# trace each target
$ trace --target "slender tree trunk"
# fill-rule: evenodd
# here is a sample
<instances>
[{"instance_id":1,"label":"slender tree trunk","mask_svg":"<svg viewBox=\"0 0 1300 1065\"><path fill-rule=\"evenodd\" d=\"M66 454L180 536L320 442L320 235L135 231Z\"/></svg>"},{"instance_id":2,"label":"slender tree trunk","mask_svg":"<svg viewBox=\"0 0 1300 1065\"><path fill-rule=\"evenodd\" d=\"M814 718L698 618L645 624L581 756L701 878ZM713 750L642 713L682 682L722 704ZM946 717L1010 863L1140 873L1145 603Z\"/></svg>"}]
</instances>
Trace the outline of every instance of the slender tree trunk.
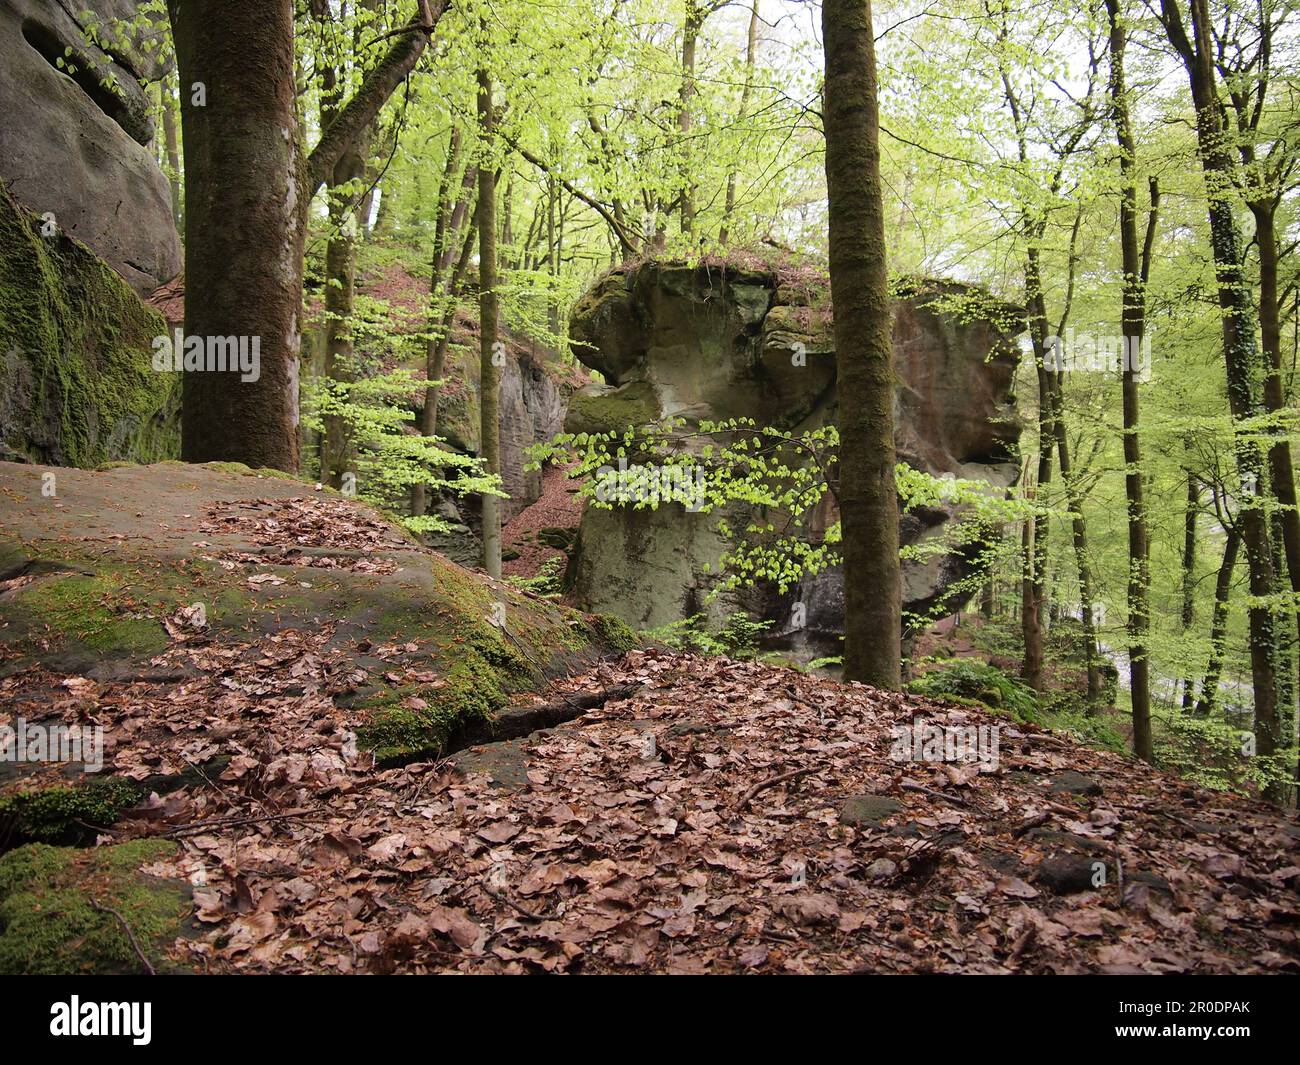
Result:
<instances>
[{"instance_id":1,"label":"slender tree trunk","mask_svg":"<svg viewBox=\"0 0 1300 1065\"><path fill-rule=\"evenodd\" d=\"M331 191L329 214L331 228L326 249L326 281L324 299L326 318L325 374L328 381L346 384L356 381L357 371L353 324L355 304L355 276L358 211L350 199L351 193L336 194ZM344 475L354 468L352 430L346 419L336 416L325 418L325 431L320 477L336 489L342 486ZM333 190L364 176L370 140L366 133L356 138L335 165L330 185Z\"/></svg>"},{"instance_id":2,"label":"slender tree trunk","mask_svg":"<svg viewBox=\"0 0 1300 1065\"><path fill-rule=\"evenodd\" d=\"M237 337L259 348L256 380L238 372L186 372L183 381L182 456L189 462L228 460L293 472L298 470L298 372L305 203L309 195L295 109L293 4L284 0L168 0L182 93L182 132L186 165L185 230L186 289L185 332L188 337ZM196 84L203 86L204 100L195 102Z\"/></svg>"},{"instance_id":3,"label":"slender tree trunk","mask_svg":"<svg viewBox=\"0 0 1300 1065\"><path fill-rule=\"evenodd\" d=\"M489 474L500 474L499 417L500 350L498 332L496 175L492 159L495 122L490 74L481 68L478 73L478 114L483 155L478 168L479 192L478 206L480 309L480 453ZM500 507L498 496L487 494L482 496L482 534L484 567L490 577L499 578L501 573Z\"/></svg>"},{"instance_id":4,"label":"slender tree trunk","mask_svg":"<svg viewBox=\"0 0 1300 1065\"><path fill-rule=\"evenodd\" d=\"M1149 658L1146 644L1149 631L1149 545L1143 491L1140 440L1139 354L1145 330L1145 284L1150 261L1144 262L1138 244L1136 146L1130 119L1124 69L1126 33L1121 20L1120 0L1105 0L1110 21L1111 101L1120 157L1121 183L1119 223L1123 272L1122 319L1123 356L1122 397L1129 559L1127 588L1130 686L1134 753L1147 762L1155 760L1151 727ZM1158 202L1158 190L1153 180L1151 209L1146 246L1149 256Z\"/></svg>"},{"instance_id":5,"label":"slender tree trunk","mask_svg":"<svg viewBox=\"0 0 1300 1065\"><path fill-rule=\"evenodd\" d=\"M173 221L178 230L183 230L184 224L182 201L182 185L181 164L175 113L169 85L169 78L159 82L159 94L164 135L164 139Z\"/></svg>"},{"instance_id":6,"label":"slender tree trunk","mask_svg":"<svg viewBox=\"0 0 1300 1065\"><path fill-rule=\"evenodd\" d=\"M1207 0L1190 0L1193 38L1187 37L1178 0L1161 0L1162 21L1188 72L1197 114L1198 151L1206 184L1212 250L1216 267L1229 405L1236 425L1249 421L1260 413L1252 378L1265 378L1255 338L1255 311L1242 266L1241 242L1233 212L1233 165L1217 93ZM1282 741L1274 672L1274 625L1266 600L1275 590L1268 523L1258 494L1264 482L1264 457L1257 442L1239 431L1235 446L1237 466L1242 488L1239 518L1250 576L1250 589L1253 605L1248 608L1257 754L1266 758L1276 754ZM1280 802L1284 790L1279 785L1268 789L1267 798Z\"/></svg>"},{"instance_id":7,"label":"slender tree trunk","mask_svg":"<svg viewBox=\"0 0 1300 1065\"><path fill-rule=\"evenodd\" d=\"M558 291L558 283L560 271L560 230L557 217L559 205L559 185L549 173L547 179L546 226L548 287L548 330L552 338L558 338L560 331L560 307ZM558 340L550 341L558 347Z\"/></svg>"},{"instance_id":8,"label":"slender tree trunk","mask_svg":"<svg viewBox=\"0 0 1300 1065\"><path fill-rule=\"evenodd\" d=\"M1187 495L1184 514L1184 543L1182 557L1182 597L1181 630L1184 637L1189 637L1195 621L1195 573L1197 553L1197 524L1201 490L1199 482L1189 468L1187 475ZM1182 681L1182 710L1188 713L1194 706L1193 682L1189 671Z\"/></svg>"},{"instance_id":9,"label":"slender tree trunk","mask_svg":"<svg viewBox=\"0 0 1300 1065\"><path fill-rule=\"evenodd\" d=\"M1038 420L1038 444L1035 494L1041 494L1051 481L1053 470L1053 450L1056 442L1054 378L1047 361L1048 336L1049 328L1042 285L1039 250L1035 242L1041 231L1030 232L1030 245L1026 254L1025 274L1031 343L1035 354L1039 401ZM1048 533L1048 519L1044 513L1031 518L1032 532L1028 538L1029 550L1024 558L1025 578L1023 589L1022 635L1024 647L1022 675L1028 685L1036 691L1044 690L1043 614L1046 600L1046 580Z\"/></svg>"},{"instance_id":10,"label":"slender tree trunk","mask_svg":"<svg viewBox=\"0 0 1300 1065\"><path fill-rule=\"evenodd\" d=\"M753 74L755 65L759 23L759 0L752 0L748 25L745 64L745 79L741 95L738 119L742 123L748 116L748 106L752 91ZM729 244L731 223L735 205L737 173L734 167L728 175L725 196L724 216L719 235L719 244L725 248Z\"/></svg>"},{"instance_id":11,"label":"slender tree trunk","mask_svg":"<svg viewBox=\"0 0 1300 1065\"><path fill-rule=\"evenodd\" d=\"M465 230L460 253L448 282L440 321L435 330L436 342L431 358L427 365L431 381L440 381L444 373L462 282L468 268L477 235L478 216L477 211ZM434 383L426 393L426 405L422 428L423 435L432 436L437 433L437 403L441 385Z\"/></svg>"},{"instance_id":12,"label":"slender tree trunk","mask_svg":"<svg viewBox=\"0 0 1300 1065\"><path fill-rule=\"evenodd\" d=\"M901 677L901 585L893 419L892 319L888 289L879 162L877 82L870 0L824 0L822 18L825 59L824 119L828 199L830 272L837 357L840 446L838 499L842 522L845 593L844 676L883 688L898 689Z\"/></svg>"},{"instance_id":13,"label":"slender tree trunk","mask_svg":"<svg viewBox=\"0 0 1300 1065\"><path fill-rule=\"evenodd\" d=\"M426 386L420 420L421 436L432 437L436 434L438 388L435 383L434 366L438 342L436 327L442 316L442 285L446 252L455 239L455 234L448 236L450 217L456 208L452 198L452 187L461 162L461 132L459 127L453 127L449 140L443 174L438 187L435 228L431 259L429 294L430 308L430 331L426 346ZM424 516L427 510L427 493L425 484L419 483L411 486L411 516Z\"/></svg>"},{"instance_id":14,"label":"slender tree trunk","mask_svg":"<svg viewBox=\"0 0 1300 1065\"><path fill-rule=\"evenodd\" d=\"M1201 688L1201 696L1196 708L1197 716L1209 717L1217 706L1226 646L1227 627L1232 579L1238 556L1241 539L1240 531L1235 527L1228 531L1221 563L1217 574L1210 632L1210 655Z\"/></svg>"},{"instance_id":15,"label":"slender tree trunk","mask_svg":"<svg viewBox=\"0 0 1300 1065\"><path fill-rule=\"evenodd\" d=\"M692 104L696 91L696 48L703 17L699 10L698 0L686 0L686 13L684 22L681 61L681 79L679 93L678 128L680 135L681 167L680 216L682 233L689 234L694 227L695 216L693 158L690 142L692 126Z\"/></svg>"},{"instance_id":16,"label":"slender tree trunk","mask_svg":"<svg viewBox=\"0 0 1300 1065\"><path fill-rule=\"evenodd\" d=\"M1089 712L1094 712L1102 691L1095 618L1093 614L1094 592L1093 577L1089 555L1086 518L1083 513L1083 500L1074 479L1064 416L1062 383L1058 377L1054 387L1053 430L1056 438L1058 462L1071 513L1072 538L1081 602L1081 617Z\"/></svg>"}]
</instances>

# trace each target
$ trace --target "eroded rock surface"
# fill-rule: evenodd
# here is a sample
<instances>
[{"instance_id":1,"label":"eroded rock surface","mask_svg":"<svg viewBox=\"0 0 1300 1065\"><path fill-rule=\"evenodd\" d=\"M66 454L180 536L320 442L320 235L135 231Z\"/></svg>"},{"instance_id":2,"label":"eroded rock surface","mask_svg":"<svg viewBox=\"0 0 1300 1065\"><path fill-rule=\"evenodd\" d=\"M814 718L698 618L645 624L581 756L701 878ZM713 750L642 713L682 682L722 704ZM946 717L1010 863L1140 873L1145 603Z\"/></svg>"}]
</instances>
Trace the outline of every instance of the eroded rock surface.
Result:
<instances>
[{"instance_id":1,"label":"eroded rock surface","mask_svg":"<svg viewBox=\"0 0 1300 1065\"><path fill-rule=\"evenodd\" d=\"M565 427L570 432L602 432L676 415L691 423L740 417L796 431L835 422L836 367L826 280L813 275L651 262L611 272L574 307L571 330L578 359L607 380L574 395ZM900 285L895 305L896 441L899 459L927 472L1009 486L1018 473L1012 455L1019 431L1010 393L1017 355L1018 312L973 287L947 282L919 281ZM740 606L774 619L791 619L793 602L803 603L803 625L778 621L770 635L799 652L832 654L843 624L842 578L838 570L825 572L782 598L759 591L704 601L713 581L708 572L726 548L715 530L717 515L691 514L677 504L653 509L586 510L571 574L577 600L641 627L656 627L702 611L717 620ZM969 557L947 553L904 566L904 607L918 613L942 603L955 582L969 573ZM904 516L901 542L913 545L940 534L954 513L948 507ZM822 528L836 517L827 512Z\"/></svg>"},{"instance_id":2,"label":"eroded rock surface","mask_svg":"<svg viewBox=\"0 0 1300 1065\"><path fill-rule=\"evenodd\" d=\"M161 72L154 54L143 45L151 30L125 30L137 12L135 0L79 0L74 4L43 0L0 0L0 176L20 202L40 215L51 214L59 232L85 243L143 295L181 270L180 242L172 218L168 185L151 149L154 133L149 101L139 80L157 78ZM97 31L109 51L88 42L87 30Z\"/></svg>"},{"instance_id":3,"label":"eroded rock surface","mask_svg":"<svg viewBox=\"0 0 1300 1065\"><path fill-rule=\"evenodd\" d=\"M62 234L43 236L41 219L22 208L0 183L0 375L0 460L85 467L116 460L152 462L179 454L180 375L154 373L151 362L153 338L164 332L164 320L143 304L126 283L86 247Z\"/></svg>"}]
</instances>

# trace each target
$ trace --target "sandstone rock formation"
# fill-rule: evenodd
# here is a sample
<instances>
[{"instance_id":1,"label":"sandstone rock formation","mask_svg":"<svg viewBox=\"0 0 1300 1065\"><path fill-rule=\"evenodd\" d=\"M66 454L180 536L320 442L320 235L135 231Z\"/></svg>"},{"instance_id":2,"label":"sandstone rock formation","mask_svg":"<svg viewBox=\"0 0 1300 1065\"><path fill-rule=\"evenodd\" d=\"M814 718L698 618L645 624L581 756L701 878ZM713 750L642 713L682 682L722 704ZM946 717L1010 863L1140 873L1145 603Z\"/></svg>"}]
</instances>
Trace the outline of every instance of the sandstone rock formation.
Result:
<instances>
[{"instance_id":1,"label":"sandstone rock formation","mask_svg":"<svg viewBox=\"0 0 1300 1065\"><path fill-rule=\"evenodd\" d=\"M835 361L826 284L813 273L652 262L614 271L597 284L574 308L571 329L577 357L607 380L574 395L566 422L568 432L607 432L674 414L692 423L741 416L795 431L835 421ZM927 472L1009 486L1018 474L1013 454L1019 433L1010 393L1017 355L1018 313L975 288L948 282L913 282L901 285L895 307L896 437L899 459ZM822 574L782 597L765 588L705 601L714 579L708 572L725 550L713 517L672 504L651 509L586 509L569 575L574 597L587 608L615 614L635 627L655 627L701 612L717 622L739 606L772 620L771 643L808 655L834 653L843 622L842 577L836 569ZM969 557L947 553L904 566L904 610L919 612L943 603L954 582L969 572ZM915 544L939 535L954 513L946 508L905 515L901 531L903 544Z\"/></svg>"},{"instance_id":2,"label":"sandstone rock formation","mask_svg":"<svg viewBox=\"0 0 1300 1065\"><path fill-rule=\"evenodd\" d=\"M43 237L40 218L21 208L0 184L0 460L89 467L113 460L153 462L179 454L179 376L152 371L152 339L164 332L164 320L141 302L127 284L84 246L64 236Z\"/></svg>"},{"instance_id":3,"label":"sandstone rock formation","mask_svg":"<svg viewBox=\"0 0 1300 1065\"><path fill-rule=\"evenodd\" d=\"M159 77L161 70L139 36L123 36L138 6L133 0L77 0L76 4L49 0L0 0L0 176L21 203L41 215L51 213L59 231L88 245L143 296L181 269L180 243L172 219L168 186L150 148L154 134L148 100L138 82ZM87 42L86 29L116 29L105 49Z\"/></svg>"}]
</instances>

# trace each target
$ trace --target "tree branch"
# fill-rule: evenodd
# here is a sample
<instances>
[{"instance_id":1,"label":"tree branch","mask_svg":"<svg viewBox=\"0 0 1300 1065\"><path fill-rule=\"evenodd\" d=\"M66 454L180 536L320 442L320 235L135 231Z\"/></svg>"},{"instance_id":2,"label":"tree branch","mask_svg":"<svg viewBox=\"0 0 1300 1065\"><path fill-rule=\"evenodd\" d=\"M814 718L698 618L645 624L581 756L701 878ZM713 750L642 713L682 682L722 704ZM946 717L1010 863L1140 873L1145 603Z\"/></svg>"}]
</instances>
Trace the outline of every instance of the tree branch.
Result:
<instances>
[{"instance_id":1,"label":"tree branch","mask_svg":"<svg viewBox=\"0 0 1300 1065\"><path fill-rule=\"evenodd\" d=\"M310 154L307 161L309 187L306 194L308 199L327 182L335 164L362 131L373 121L397 87L413 70L428 44L439 20L448 6L448 0L418 0L418 10L382 59L367 75L355 94L337 113Z\"/></svg>"}]
</instances>

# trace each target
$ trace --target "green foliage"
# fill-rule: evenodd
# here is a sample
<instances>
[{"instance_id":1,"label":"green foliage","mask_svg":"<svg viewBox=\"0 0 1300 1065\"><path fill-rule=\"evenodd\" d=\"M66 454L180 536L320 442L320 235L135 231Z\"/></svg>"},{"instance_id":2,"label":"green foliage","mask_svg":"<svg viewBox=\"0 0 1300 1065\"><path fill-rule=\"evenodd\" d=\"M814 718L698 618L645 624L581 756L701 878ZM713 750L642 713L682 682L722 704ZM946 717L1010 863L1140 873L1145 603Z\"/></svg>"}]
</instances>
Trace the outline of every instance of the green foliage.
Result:
<instances>
[{"instance_id":1,"label":"green foliage","mask_svg":"<svg viewBox=\"0 0 1300 1065\"><path fill-rule=\"evenodd\" d=\"M970 700L997 711L1008 713L1020 720L1036 723L1041 721L1037 694L1020 680L984 662L970 659L958 659L948 661L923 673L904 687L910 693L938 699Z\"/></svg>"},{"instance_id":2,"label":"green foliage","mask_svg":"<svg viewBox=\"0 0 1300 1065\"><path fill-rule=\"evenodd\" d=\"M772 622L768 620L754 620L741 610L730 614L720 628L711 631L704 615L698 614L641 633L648 642L664 645L678 651L692 651L709 655L724 655L741 660L753 658L758 654L759 641Z\"/></svg>"},{"instance_id":3,"label":"green foliage","mask_svg":"<svg viewBox=\"0 0 1300 1065\"><path fill-rule=\"evenodd\" d=\"M346 434L354 449L357 497L381 507L399 510L412 485L425 483L431 493L447 492L453 495L491 494L501 496L499 477L484 475L482 461L450 450L442 439L413 433L414 413L402 403L424 393L426 382L415 379L409 370L400 369L351 381L321 379L306 386L307 406L304 421L307 426L323 433L327 419L336 419L346 426ZM401 519L403 525L414 533L445 532L452 526L442 518L433 514Z\"/></svg>"},{"instance_id":4,"label":"green foliage","mask_svg":"<svg viewBox=\"0 0 1300 1065\"><path fill-rule=\"evenodd\" d=\"M1289 753L1279 757L1264 757L1254 753L1253 736L1248 729L1219 717L1200 718L1175 709L1163 707L1153 712L1157 756L1161 764L1170 767L1196 783L1218 790L1248 791L1261 795L1271 784L1294 782L1294 759Z\"/></svg>"},{"instance_id":5,"label":"green foliage","mask_svg":"<svg viewBox=\"0 0 1300 1065\"><path fill-rule=\"evenodd\" d=\"M557 555L545 560L534 577L511 576L505 578L507 582L524 591L547 598L558 598L562 593L562 587L565 565L565 560Z\"/></svg>"},{"instance_id":6,"label":"green foliage","mask_svg":"<svg viewBox=\"0 0 1300 1065\"><path fill-rule=\"evenodd\" d=\"M818 523L825 502L835 499L832 478L840 438L834 425L795 432L740 418L689 425L684 418L671 418L619 431L562 434L529 450L530 470L549 462L567 466L589 507L651 509L671 503L692 512L716 515L716 530L729 546L717 569L711 600L723 591L770 581L783 593L803 580L839 563L840 523L821 528ZM896 473L902 511L954 506L964 516L939 535L902 550L903 559L923 562L935 555L961 551L975 563L975 573L953 591L956 598L976 590L1001 543L989 530L1033 512L1033 506L1012 499L986 482L936 477L899 463ZM918 626L926 619L907 619Z\"/></svg>"}]
</instances>

